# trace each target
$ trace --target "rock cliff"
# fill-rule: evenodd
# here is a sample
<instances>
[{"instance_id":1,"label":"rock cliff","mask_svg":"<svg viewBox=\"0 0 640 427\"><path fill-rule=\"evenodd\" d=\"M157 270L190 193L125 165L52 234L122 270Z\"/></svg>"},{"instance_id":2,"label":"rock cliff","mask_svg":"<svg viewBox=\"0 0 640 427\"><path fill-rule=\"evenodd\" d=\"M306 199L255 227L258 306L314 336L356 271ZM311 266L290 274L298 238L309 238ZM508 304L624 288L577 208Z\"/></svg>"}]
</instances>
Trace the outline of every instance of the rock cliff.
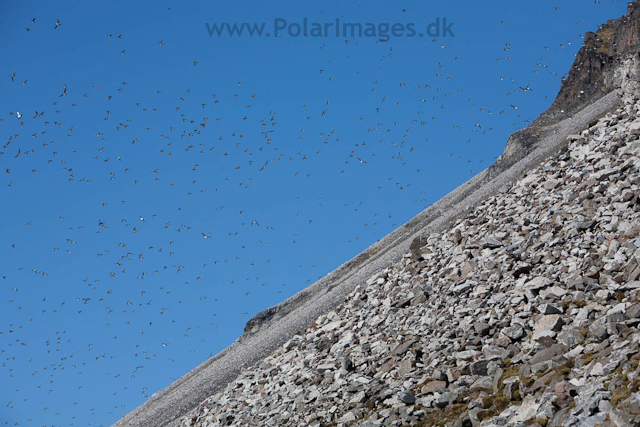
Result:
<instances>
[{"instance_id":1,"label":"rock cliff","mask_svg":"<svg viewBox=\"0 0 640 427\"><path fill-rule=\"evenodd\" d=\"M512 162L530 150L547 127L571 116L599 98L613 91L617 91L622 96L637 93L640 86L640 3L630 1L626 14L621 18L609 21L601 26L596 33L587 32L584 37L584 42L568 74L563 78L559 92L552 106L537 119L529 127L514 134L510 137L503 154L503 161Z\"/></svg>"}]
</instances>

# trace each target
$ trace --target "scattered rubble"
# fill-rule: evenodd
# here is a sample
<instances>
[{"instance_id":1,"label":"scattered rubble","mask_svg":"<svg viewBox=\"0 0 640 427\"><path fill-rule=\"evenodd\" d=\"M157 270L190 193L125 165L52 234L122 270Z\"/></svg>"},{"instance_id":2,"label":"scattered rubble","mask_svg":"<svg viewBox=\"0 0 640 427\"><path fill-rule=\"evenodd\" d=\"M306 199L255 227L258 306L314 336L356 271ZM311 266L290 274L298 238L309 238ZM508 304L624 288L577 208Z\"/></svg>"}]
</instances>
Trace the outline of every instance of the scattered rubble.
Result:
<instances>
[{"instance_id":1,"label":"scattered rubble","mask_svg":"<svg viewBox=\"0 0 640 427\"><path fill-rule=\"evenodd\" d=\"M640 426L640 131L640 103L636 97L568 141L566 148L527 173L513 185L473 209L447 231L417 239L404 259L355 288L341 306L319 318L261 363L245 371L223 391L206 399L182 425L188 427L249 426L482 426Z\"/></svg>"}]
</instances>

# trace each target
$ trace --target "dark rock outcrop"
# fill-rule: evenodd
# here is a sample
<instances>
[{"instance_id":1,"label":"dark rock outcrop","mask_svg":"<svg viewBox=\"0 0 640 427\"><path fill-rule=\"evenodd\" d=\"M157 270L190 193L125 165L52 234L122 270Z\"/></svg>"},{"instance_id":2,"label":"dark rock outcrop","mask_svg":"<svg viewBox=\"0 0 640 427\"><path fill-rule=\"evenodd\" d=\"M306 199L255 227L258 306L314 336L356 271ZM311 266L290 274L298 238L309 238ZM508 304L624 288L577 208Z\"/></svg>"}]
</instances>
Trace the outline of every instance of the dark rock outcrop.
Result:
<instances>
[{"instance_id":1,"label":"dark rock outcrop","mask_svg":"<svg viewBox=\"0 0 640 427\"><path fill-rule=\"evenodd\" d=\"M509 139L501 160L510 164L521 158L532 150L535 143L545 131L545 128L571 116L596 100L613 91L619 91L621 95L637 93L640 85L640 3L630 1L627 12L624 16L601 25L597 32L587 32L584 41L568 74L563 77L559 92L552 106L542 114L527 128L513 134Z\"/></svg>"}]
</instances>

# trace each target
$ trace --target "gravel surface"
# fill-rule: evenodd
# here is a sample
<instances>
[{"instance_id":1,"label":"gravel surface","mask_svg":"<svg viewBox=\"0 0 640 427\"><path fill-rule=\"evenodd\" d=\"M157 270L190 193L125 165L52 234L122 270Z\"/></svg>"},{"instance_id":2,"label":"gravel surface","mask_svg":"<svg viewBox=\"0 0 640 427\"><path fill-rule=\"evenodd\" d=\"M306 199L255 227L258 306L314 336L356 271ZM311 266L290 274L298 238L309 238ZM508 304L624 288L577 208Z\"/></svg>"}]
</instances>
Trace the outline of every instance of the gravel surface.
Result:
<instances>
[{"instance_id":1,"label":"gravel surface","mask_svg":"<svg viewBox=\"0 0 640 427\"><path fill-rule=\"evenodd\" d=\"M242 368L254 365L270 354L313 320L340 303L353 288L406 254L414 238L441 230L451 221L513 181L525 171L533 167L566 143L567 137L586 128L591 121L616 107L620 100L616 92L611 92L585 108L573 116L540 131L541 136L530 153L516 152L508 161L498 162L460 186L408 222L326 276L280 304L261 313L249 322L245 334L237 339L234 344L200 365L168 387L156 393L146 402L122 418L114 427L153 427L178 426L180 418L186 415L201 402L221 389L236 378Z\"/></svg>"}]
</instances>

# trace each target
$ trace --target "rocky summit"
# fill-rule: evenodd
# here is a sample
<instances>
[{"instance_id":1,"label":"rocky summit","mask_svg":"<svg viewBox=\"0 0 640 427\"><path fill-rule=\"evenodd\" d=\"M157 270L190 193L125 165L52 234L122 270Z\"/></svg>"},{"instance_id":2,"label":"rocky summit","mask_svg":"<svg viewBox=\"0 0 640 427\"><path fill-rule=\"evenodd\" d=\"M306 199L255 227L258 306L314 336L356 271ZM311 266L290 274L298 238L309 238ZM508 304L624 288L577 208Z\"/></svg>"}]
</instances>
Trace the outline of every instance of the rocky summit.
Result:
<instances>
[{"instance_id":1,"label":"rocky summit","mask_svg":"<svg viewBox=\"0 0 640 427\"><path fill-rule=\"evenodd\" d=\"M577 135L571 135L561 150L453 222L448 230L416 239L403 259L356 287L340 306L320 317L257 366L247 368L222 391L208 398L181 424L186 427L246 426L578 426L640 426L640 101L636 95Z\"/></svg>"}]
</instances>

